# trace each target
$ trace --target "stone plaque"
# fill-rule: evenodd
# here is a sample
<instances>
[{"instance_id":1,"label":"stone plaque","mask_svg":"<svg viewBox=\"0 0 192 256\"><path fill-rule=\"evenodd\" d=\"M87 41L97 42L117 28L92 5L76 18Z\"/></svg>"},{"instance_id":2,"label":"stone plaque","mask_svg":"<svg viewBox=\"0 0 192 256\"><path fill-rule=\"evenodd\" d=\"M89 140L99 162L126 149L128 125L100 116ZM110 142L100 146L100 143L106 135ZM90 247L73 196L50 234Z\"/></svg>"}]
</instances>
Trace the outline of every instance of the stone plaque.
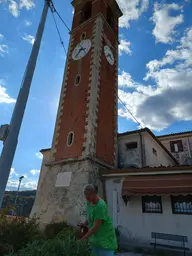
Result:
<instances>
[{"instance_id":1,"label":"stone plaque","mask_svg":"<svg viewBox=\"0 0 192 256\"><path fill-rule=\"evenodd\" d=\"M66 172L62 173L58 173L56 182L55 187L69 187L70 185L71 178L72 172Z\"/></svg>"}]
</instances>

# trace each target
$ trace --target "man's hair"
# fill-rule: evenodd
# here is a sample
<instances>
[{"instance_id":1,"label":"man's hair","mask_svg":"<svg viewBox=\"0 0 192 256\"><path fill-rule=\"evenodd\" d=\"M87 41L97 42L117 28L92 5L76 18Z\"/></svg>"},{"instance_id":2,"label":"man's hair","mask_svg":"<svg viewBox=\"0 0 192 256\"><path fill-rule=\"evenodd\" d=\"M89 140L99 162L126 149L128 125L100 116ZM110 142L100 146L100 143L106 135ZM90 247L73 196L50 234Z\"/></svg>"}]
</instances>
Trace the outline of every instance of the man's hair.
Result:
<instances>
[{"instance_id":1,"label":"man's hair","mask_svg":"<svg viewBox=\"0 0 192 256\"><path fill-rule=\"evenodd\" d=\"M98 186L97 185L89 184L84 187L84 191L85 195L87 193L96 193L97 195L98 191Z\"/></svg>"}]
</instances>

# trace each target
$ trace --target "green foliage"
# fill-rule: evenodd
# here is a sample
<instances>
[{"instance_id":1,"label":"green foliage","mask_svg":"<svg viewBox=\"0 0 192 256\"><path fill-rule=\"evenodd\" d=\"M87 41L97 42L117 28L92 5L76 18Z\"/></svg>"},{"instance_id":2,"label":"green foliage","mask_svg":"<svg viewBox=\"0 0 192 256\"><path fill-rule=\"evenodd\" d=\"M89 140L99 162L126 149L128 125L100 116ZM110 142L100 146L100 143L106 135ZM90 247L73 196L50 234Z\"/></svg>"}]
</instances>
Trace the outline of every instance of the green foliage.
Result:
<instances>
[{"instance_id":1,"label":"green foliage","mask_svg":"<svg viewBox=\"0 0 192 256\"><path fill-rule=\"evenodd\" d=\"M35 199L36 191L20 191L18 195L16 209L16 215L19 216L29 217ZM7 191L9 192L5 192L5 194L2 205L2 208L10 208L11 205L13 205L16 197L17 191ZM9 213L11 213L10 211Z\"/></svg>"},{"instance_id":2,"label":"green foliage","mask_svg":"<svg viewBox=\"0 0 192 256\"><path fill-rule=\"evenodd\" d=\"M40 238L40 234L38 228L38 226L35 219L28 220L24 218L9 218L6 216L6 212L4 209L0 215L0 255L4 255L6 253L13 251L17 251L24 247L29 243Z\"/></svg>"},{"instance_id":3,"label":"green foliage","mask_svg":"<svg viewBox=\"0 0 192 256\"><path fill-rule=\"evenodd\" d=\"M59 223L53 223L49 224L45 227L44 234L46 239L50 239L54 238L59 234L62 232L64 233L61 233L66 235L64 236L68 236L68 234L74 233L74 229L65 222L61 222Z\"/></svg>"},{"instance_id":4,"label":"green foliage","mask_svg":"<svg viewBox=\"0 0 192 256\"><path fill-rule=\"evenodd\" d=\"M74 236L71 235L63 241L62 236L58 237L54 239L41 242L35 242L29 245L25 248L19 251L19 253L11 253L6 256L91 256L91 253L86 242L81 242L76 240Z\"/></svg>"}]
</instances>

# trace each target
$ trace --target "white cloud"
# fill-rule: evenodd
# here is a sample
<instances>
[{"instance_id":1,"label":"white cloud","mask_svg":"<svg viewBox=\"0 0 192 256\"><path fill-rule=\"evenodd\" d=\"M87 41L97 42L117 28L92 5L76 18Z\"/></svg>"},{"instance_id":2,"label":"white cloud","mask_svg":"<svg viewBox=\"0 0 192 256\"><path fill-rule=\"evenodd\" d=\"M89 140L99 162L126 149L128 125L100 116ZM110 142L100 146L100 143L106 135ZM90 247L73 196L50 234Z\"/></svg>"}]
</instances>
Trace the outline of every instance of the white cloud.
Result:
<instances>
[{"instance_id":1,"label":"white cloud","mask_svg":"<svg viewBox=\"0 0 192 256\"><path fill-rule=\"evenodd\" d=\"M142 13L148 9L149 1L150 0L117 0L118 3L123 13L123 15L120 19L119 26L122 27L129 28L130 26L130 21L135 20L136 20L140 17Z\"/></svg>"},{"instance_id":2,"label":"white cloud","mask_svg":"<svg viewBox=\"0 0 192 256\"><path fill-rule=\"evenodd\" d=\"M25 26L29 27L30 26L32 25L32 22L29 20L25 20Z\"/></svg>"},{"instance_id":3,"label":"white cloud","mask_svg":"<svg viewBox=\"0 0 192 256\"><path fill-rule=\"evenodd\" d=\"M35 37L30 35L25 35L23 38L22 36L23 40L24 40L33 45L35 40Z\"/></svg>"},{"instance_id":4,"label":"white cloud","mask_svg":"<svg viewBox=\"0 0 192 256\"><path fill-rule=\"evenodd\" d=\"M16 100L12 98L6 93L5 83L1 78L0 81L0 104L3 103L9 104L17 102L16 101Z\"/></svg>"},{"instance_id":5,"label":"white cloud","mask_svg":"<svg viewBox=\"0 0 192 256\"><path fill-rule=\"evenodd\" d=\"M172 16L170 15L170 11L182 11L182 7L181 7L177 4L174 3L170 4L161 4L155 3L154 6L154 11L153 16L151 19L155 25L155 27L153 31L153 35L155 36L156 40L156 42L168 43L172 43L174 41L174 37L176 33L175 28L179 24L183 23L184 19L183 18L183 14L179 14L176 16Z\"/></svg>"},{"instance_id":6,"label":"white cloud","mask_svg":"<svg viewBox=\"0 0 192 256\"><path fill-rule=\"evenodd\" d=\"M8 6L8 9L11 14L15 17L18 17L20 14L20 10L23 9L30 10L35 7L35 3L31 0L22 0L18 1L14 0L0 0L0 4L2 3L6 4L7 2Z\"/></svg>"},{"instance_id":7,"label":"white cloud","mask_svg":"<svg viewBox=\"0 0 192 256\"><path fill-rule=\"evenodd\" d=\"M35 5L33 1L31 0L20 0L19 8L22 9L23 8L27 8L25 9L29 10L35 7Z\"/></svg>"},{"instance_id":8,"label":"white cloud","mask_svg":"<svg viewBox=\"0 0 192 256\"><path fill-rule=\"evenodd\" d=\"M10 0L9 3L9 11L14 17L18 17L19 15L19 7L16 1L14 0Z\"/></svg>"},{"instance_id":9,"label":"white cloud","mask_svg":"<svg viewBox=\"0 0 192 256\"><path fill-rule=\"evenodd\" d=\"M4 54L7 53L8 53L8 46L4 44L0 44L0 56L4 57Z\"/></svg>"},{"instance_id":10,"label":"white cloud","mask_svg":"<svg viewBox=\"0 0 192 256\"><path fill-rule=\"evenodd\" d=\"M40 170L33 169L29 172L33 175L35 175L40 173Z\"/></svg>"},{"instance_id":11,"label":"white cloud","mask_svg":"<svg viewBox=\"0 0 192 256\"><path fill-rule=\"evenodd\" d=\"M155 130L161 130L166 128L174 122L183 120L186 121L192 120L192 103L191 99L192 91L192 36L192 28L188 28L185 32L184 36L180 39L180 45L171 51L169 50L161 60L153 60L147 64L148 72L144 78L147 82L151 78L155 83L154 87L150 85L146 86L140 83L135 82L128 73L124 72L119 76L119 83L120 87L119 92L119 96L141 124ZM121 106L119 110L119 115L133 120L130 114ZM127 87L135 88L134 92L125 91Z\"/></svg>"},{"instance_id":12,"label":"white cloud","mask_svg":"<svg viewBox=\"0 0 192 256\"><path fill-rule=\"evenodd\" d=\"M130 74L124 71L122 71L121 74L118 75L118 81L119 87L126 88L126 87L129 88L133 88L137 86L137 83L132 79Z\"/></svg>"},{"instance_id":13,"label":"white cloud","mask_svg":"<svg viewBox=\"0 0 192 256\"><path fill-rule=\"evenodd\" d=\"M21 183L20 191L21 190L35 190L37 189L37 185L38 181L37 180L27 179L23 179ZM19 180L17 179L9 179L7 185L6 190L17 190L19 182Z\"/></svg>"},{"instance_id":14,"label":"white cloud","mask_svg":"<svg viewBox=\"0 0 192 256\"><path fill-rule=\"evenodd\" d=\"M43 159L43 155L39 152L38 152L34 155L36 155L36 157L42 160Z\"/></svg>"},{"instance_id":15,"label":"white cloud","mask_svg":"<svg viewBox=\"0 0 192 256\"><path fill-rule=\"evenodd\" d=\"M10 177L11 179L13 175L18 176L18 173L16 173L14 168L11 168L10 173Z\"/></svg>"},{"instance_id":16,"label":"white cloud","mask_svg":"<svg viewBox=\"0 0 192 256\"><path fill-rule=\"evenodd\" d=\"M4 37L1 33L0 36L0 56L4 57L4 54L7 53L8 53L8 45L4 44L1 44L2 40L3 42Z\"/></svg>"},{"instance_id":17,"label":"white cloud","mask_svg":"<svg viewBox=\"0 0 192 256\"><path fill-rule=\"evenodd\" d=\"M128 41L124 39L122 39L120 40L119 49L119 53L120 57L123 53L125 53L129 55L131 55L132 51L131 53L130 47L131 43Z\"/></svg>"}]
</instances>

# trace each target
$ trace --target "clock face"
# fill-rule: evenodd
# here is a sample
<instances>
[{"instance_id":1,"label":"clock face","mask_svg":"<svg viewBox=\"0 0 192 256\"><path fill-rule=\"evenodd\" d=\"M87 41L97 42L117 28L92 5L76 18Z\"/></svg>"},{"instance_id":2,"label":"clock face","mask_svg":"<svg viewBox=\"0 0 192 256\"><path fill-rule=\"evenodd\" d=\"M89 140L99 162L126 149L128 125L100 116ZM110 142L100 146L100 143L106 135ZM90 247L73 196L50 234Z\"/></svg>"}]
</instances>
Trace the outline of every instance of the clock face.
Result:
<instances>
[{"instance_id":1,"label":"clock face","mask_svg":"<svg viewBox=\"0 0 192 256\"><path fill-rule=\"evenodd\" d=\"M89 51L91 47L91 41L88 39L81 41L75 48L73 51L72 56L73 60L78 60L82 58L87 55L87 54Z\"/></svg>"},{"instance_id":2,"label":"clock face","mask_svg":"<svg viewBox=\"0 0 192 256\"><path fill-rule=\"evenodd\" d=\"M114 56L109 46L105 45L107 46L104 46L104 51L106 58L110 65L113 65L114 63Z\"/></svg>"}]
</instances>

